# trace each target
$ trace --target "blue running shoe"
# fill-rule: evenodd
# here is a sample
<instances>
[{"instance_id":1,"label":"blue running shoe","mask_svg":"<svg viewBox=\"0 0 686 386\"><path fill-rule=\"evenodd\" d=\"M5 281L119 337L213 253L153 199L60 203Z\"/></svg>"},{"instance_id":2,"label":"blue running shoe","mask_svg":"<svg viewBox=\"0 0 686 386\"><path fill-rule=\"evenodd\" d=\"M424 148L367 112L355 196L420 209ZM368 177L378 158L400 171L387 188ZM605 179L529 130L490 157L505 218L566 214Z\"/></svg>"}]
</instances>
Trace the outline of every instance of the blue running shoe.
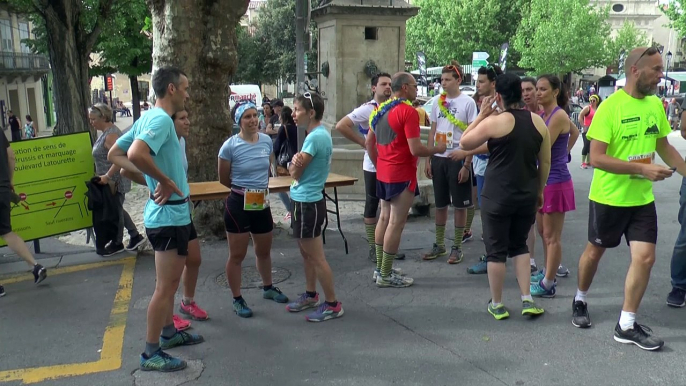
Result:
<instances>
[{"instance_id":1,"label":"blue running shoe","mask_svg":"<svg viewBox=\"0 0 686 386\"><path fill-rule=\"evenodd\" d=\"M234 311L239 317L248 318L252 316L253 314L252 310L247 306L247 304L243 298L241 298L241 299L233 301L233 307Z\"/></svg>"},{"instance_id":2,"label":"blue running shoe","mask_svg":"<svg viewBox=\"0 0 686 386\"><path fill-rule=\"evenodd\" d=\"M263 298L265 299L269 299L273 300L278 303L287 303L289 299L288 298L287 296L283 294L281 290L277 287L273 287L267 291L263 291Z\"/></svg>"},{"instance_id":3,"label":"blue running shoe","mask_svg":"<svg viewBox=\"0 0 686 386\"><path fill-rule=\"evenodd\" d=\"M556 283L554 283L550 289L546 289L543 284L542 280L537 283L530 283L530 291L532 296L547 298L554 298L556 293Z\"/></svg>"},{"instance_id":4,"label":"blue running shoe","mask_svg":"<svg viewBox=\"0 0 686 386\"><path fill-rule=\"evenodd\" d=\"M468 273L473 274L486 274L487 272L487 265L486 256L484 255L479 258L479 262L476 264L472 266L467 269Z\"/></svg>"},{"instance_id":5,"label":"blue running shoe","mask_svg":"<svg viewBox=\"0 0 686 386\"><path fill-rule=\"evenodd\" d=\"M530 283L537 283L544 279L545 277L545 272L542 270L540 270L536 273L531 275L530 279Z\"/></svg>"},{"instance_id":6,"label":"blue running shoe","mask_svg":"<svg viewBox=\"0 0 686 386\"><path fill-rule=\"evenodd\" d=\"M183 360L173 357L159 349L155 353L148 358L146 358L144 354L141 354L140 359L140 370L145 371L149 371L172 372L182 370L187 367L187 363Z\"/></svg>"},{"instance_id":7,"label":"blue running shoe","mask_svg":"<svg viewBox=\"0 0 686 386\"><path fill-rule=\"evenodd\" d=\"M312 322L320 322L325 321L343 316L344 312L342 306L342 302L338 301L336 307L330 307L325 301L318 307L316 311L310 314L306 318L306 320Z\"/></svg>"},{"instance_id":8,"label":"blue running shoe","mask_svg":"<svg viewBox=\"0 0 686 386\"><path fill-rule=\"evenodd\" d=\"M203 335L191 334L184 331L178 331L170 338L160 337L160 348L165 350L181 346L193 345L198 344L204 342Z\"/></svg>"}]
</instances>

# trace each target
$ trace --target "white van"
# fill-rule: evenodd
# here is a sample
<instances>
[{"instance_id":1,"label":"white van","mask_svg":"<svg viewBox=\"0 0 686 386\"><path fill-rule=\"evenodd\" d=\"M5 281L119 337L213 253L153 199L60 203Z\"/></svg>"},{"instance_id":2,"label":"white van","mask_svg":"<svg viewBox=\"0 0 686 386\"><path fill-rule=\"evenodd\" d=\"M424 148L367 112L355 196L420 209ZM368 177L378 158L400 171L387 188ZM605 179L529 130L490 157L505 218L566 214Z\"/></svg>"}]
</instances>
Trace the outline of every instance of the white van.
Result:
<instances>
[{"instance_id":1,"label":"white van","mask_svg":"<svg viewBox=\"0 0 686 386\"><path fill-rule=\"evenodd\" d=\"M262 96L261 91L258 85L230 85L229 110L233 108L236 102L243 101L251 101L257 105L259 110L263 109L262 108Z\"/></svg>"}]
</instances>

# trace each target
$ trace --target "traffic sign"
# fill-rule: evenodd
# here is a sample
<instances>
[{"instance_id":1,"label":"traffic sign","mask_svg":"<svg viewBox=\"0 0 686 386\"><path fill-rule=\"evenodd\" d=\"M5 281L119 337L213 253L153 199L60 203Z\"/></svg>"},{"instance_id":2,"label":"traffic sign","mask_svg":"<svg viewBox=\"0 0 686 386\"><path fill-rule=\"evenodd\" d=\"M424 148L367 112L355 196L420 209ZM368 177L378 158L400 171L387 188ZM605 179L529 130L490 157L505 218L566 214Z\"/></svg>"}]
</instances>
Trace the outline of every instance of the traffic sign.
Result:
<instances>
[{"instance_id":1,"label":"traffic sign","mask_svg":"<svg viewBox=\"0 0 686 386\"><path fill-rule=\"evenodd\" d=\"M489 54L486 52L473 52L473 60L486 60L489 58Z\"/></svg>"},{"instance_id":2,"label":"traffic sign","mask_svg":"<svg viewBox=\"0 0 686 386\"><path fill-rule=\"evenodd\" d=\"M488 61L486 60L479 59L477 60L473 60L472 62L472 66L477 68L484 67L488 65Z\"/></svg>"}]
</instances>

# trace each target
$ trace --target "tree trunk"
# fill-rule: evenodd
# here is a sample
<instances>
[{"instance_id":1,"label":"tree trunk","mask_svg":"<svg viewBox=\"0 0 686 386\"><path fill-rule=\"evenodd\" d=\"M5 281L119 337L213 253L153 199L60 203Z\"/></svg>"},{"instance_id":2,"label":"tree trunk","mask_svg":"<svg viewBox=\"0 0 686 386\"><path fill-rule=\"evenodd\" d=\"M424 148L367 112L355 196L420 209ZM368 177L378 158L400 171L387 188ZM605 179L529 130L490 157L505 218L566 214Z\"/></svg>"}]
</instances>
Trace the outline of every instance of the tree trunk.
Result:
<instances>
[{"instance_id":1,"label":"tree trunk","mask_svg":"<svg viewBox=\"0 0 686 386\"><path fill-rule=\"evenodd\" d=\"M188 177L191 182L217 181L217 154L223 142L231 135L232 127L228 106L229 89L228 84L230 78L235 72L237 64L237 53L236 25L247 10L248 0L146 0L151 9L153 29L153 74L156 68L172 65L181 69L188 75L190 99L186 106L191 120L191 134L187 141ZM225 235L225 231L222 218L223 202L215 201L198 206L194 213L196 225L201 234Z\"/></svg>"},{"instance_id":2,"label":"tree trunk","mask_svg":"<svg viewBox=\"0 0 686 386\"><path fill-rule=\"evenodd\" d=\"M130 81L132 97L132 108L133 122L137 121L140 117L141 113L140 106L140 97L139 92L138 81L137 76L130 75L129 77Z\"/></svg>"},{"instance_id":3,"label":"tree trunk","mask_svg":"<svg viewBox=\"0 0 686 386\"><path fill-rule=\"evenodd\" d=\"M45 22L50 62L53 73L53 86L57 119L56 128L57 134L63 134L90 130L87 113L90 104L89 69L89 56L101 29L101 20L107 17L113 0L101 0L99 4L98 18L91 32L84 31L80 18L82 11L82 0L56 0L45 3L45 7L36 9Z\"/></svg>"}]
</instances>

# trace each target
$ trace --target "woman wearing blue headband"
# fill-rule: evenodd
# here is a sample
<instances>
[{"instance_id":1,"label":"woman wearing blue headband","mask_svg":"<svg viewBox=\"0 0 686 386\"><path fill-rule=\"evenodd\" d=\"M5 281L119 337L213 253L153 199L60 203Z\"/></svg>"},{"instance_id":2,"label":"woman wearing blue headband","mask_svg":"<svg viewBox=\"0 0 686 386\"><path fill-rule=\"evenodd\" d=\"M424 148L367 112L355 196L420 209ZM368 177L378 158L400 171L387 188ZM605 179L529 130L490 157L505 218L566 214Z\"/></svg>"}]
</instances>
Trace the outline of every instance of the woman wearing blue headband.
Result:
<instances>
[{"instance_id":1,"label":"woman wearing blue headband","mask_svg":"<svg viewBox=\"0 0 686 386\"><path fill-rule=\"evenodd\" d=\"M263 298L273 300L278 303L288 303L288 298L278 288L273 286L271 272L272 265L270 253L272 244L273 221L268 199L269 170L274 161L272 150L272 142L269 136L259 132L259 121L257 107L251 102L236 104L232 110L231 115L240 128L240 132L224 142L219 153L218 171L220 183L232 190L225 204L224 219L229 247L229 256L226 266L227 279L234 298L233 307L236 314L241 317L252 317L252 312L241 294L241 267L248 250L249 241L252 235L257 268L263 283Z\"/></svg>"}]
</instances>

